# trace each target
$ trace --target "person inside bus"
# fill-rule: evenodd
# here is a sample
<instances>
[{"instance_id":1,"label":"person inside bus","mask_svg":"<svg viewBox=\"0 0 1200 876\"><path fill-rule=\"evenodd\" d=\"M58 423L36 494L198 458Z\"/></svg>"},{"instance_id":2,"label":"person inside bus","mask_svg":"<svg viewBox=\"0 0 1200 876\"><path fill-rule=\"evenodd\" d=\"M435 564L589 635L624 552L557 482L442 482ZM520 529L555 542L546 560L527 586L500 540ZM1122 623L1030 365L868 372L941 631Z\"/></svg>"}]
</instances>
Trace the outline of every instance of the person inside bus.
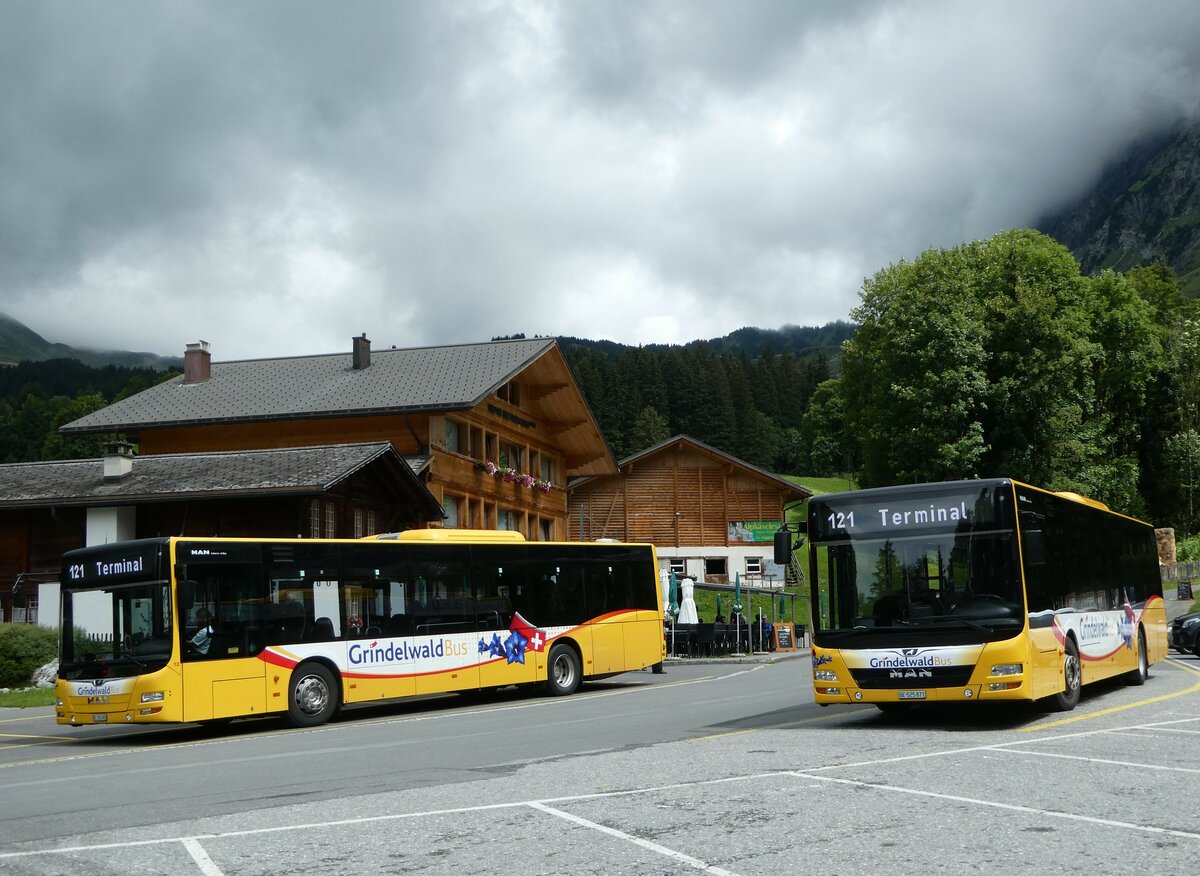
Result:
<instances>
[{"instance_id":1,"label":"person inside bus","mask_svg":"<svg viewBox=\"0 0 1200 876\"><path fill-rule=\"evenodd\" d=\"M199 629L190 641L194 653L201 655L207 655L212 640L213 630L211 624L212 616L207 608L201 607L197 613L196 618L199 625Z\"/></svg>"}]
</instances>

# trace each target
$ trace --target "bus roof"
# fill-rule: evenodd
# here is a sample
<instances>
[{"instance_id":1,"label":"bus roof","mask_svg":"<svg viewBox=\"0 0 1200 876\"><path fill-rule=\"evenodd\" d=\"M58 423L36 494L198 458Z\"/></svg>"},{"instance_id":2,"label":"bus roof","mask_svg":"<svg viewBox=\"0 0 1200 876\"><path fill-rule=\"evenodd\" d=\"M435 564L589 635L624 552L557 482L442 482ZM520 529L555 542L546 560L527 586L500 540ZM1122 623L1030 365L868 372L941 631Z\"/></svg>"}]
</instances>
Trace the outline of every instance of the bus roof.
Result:
<instances>
[{"instance_id":1,"label":"bus roof","mask_svg":"<svg viewBox=\"0 0 1200 876\"><path fill-rule=\"evenodd\" d=\"M501 543L524 542L525 538L521 532L510 530L429 529L415 529L404 531L367 536L367 540L395 540L404 542Z\"/></svg>"}]
</instances>

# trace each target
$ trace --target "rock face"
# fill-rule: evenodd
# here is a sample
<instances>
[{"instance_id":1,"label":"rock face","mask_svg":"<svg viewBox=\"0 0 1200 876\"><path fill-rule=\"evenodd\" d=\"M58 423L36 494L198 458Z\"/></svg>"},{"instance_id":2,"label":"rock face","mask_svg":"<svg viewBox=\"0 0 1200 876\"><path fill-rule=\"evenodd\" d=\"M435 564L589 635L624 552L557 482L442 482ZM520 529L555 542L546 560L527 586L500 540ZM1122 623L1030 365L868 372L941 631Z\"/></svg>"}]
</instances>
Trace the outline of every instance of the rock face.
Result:
<instances>
[{"instance_id":1,"label":"rock face","mask_svg":"<svg viewBox=\"0 0 1200 876\"><path fill-rule=\"evenodd\" d=\"M1159 561L1160 565L1166 565L1170 566L1177 563L1175 532L1173 528L1160 528L1155 530Z\"/></svg>"},{"instance_id":2,"label":"rock face","mask_svg":"<svg viewBox=\"0 0 1200 876\"><path fill-rule=\"evenodd\" d=\"M1121 272L1162 259L1178 274L1186 295L1193 298L1200 294L1200 122L1182 126L1135 144L1127 153L1108 167L1091 192L1075 204L1039 223L1038 228L1071 249L1086 274L1108 267Z\"/></svg>"},{"instance_id":3,"label":"rock face","mask_svg":"<svg viewBox=\"0 0 1200 876\"><path fill-rule=\"evenodd\" d=\"M58 662L56 660L42 666L33 674L32 681L33 686L39 688L50 688L54 687L57 677Z\"/></svg>"}]
</instances>

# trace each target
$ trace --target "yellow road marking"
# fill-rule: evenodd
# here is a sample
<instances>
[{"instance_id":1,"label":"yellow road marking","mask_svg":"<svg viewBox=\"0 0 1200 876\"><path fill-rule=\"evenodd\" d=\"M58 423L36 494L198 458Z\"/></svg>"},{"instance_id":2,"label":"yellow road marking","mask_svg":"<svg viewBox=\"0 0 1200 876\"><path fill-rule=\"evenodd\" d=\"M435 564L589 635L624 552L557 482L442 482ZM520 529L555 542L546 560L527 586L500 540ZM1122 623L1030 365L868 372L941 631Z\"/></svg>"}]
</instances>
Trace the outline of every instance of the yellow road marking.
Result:
<instances>
[{"instance_id":1,"label":"yellow road marking","mask_svg":"<svg viewBox=\"0 0 1200 876\"><path fill-rule=\"evenodd\" d=\"M1062 719L1048 723L1018 729L1017 732L1027 733L1055 728L1112 714L1200 692L1200 682L1189 688L1172 693L1146 699L1123 705ZM1199 672L1190 667L1171 662L1170 665L1199 676Z\"/></svg>"},{"instance_id":2,"label":"yellow road marking","mask_svg":"<svg viewBox=\"0 0 1200 876\"><path fill-rule=\"evenodd\" d=\"M46 715L28 715L17 718L12 718L0 719L0 724L7 723L13 723L43 719L48 717L53 719L53 713Z\"/></svg>"}]
</instances>

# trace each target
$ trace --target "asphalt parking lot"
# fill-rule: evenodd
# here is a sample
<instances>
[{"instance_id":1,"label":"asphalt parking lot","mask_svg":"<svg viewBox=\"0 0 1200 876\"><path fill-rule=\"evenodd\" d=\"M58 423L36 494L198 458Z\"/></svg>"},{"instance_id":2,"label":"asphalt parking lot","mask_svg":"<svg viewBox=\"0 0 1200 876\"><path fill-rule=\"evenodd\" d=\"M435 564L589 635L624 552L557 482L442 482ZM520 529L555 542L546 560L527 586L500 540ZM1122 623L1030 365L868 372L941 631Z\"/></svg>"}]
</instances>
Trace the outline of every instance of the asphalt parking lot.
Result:
<instances>
[{"instance_id":1,"label":"asphalt parking lot","mask_svg":"<svg viewBox=\"0 0 1200 876\"><path fill-rule=\"evenodd\" d=\"M1112 685L1089 691L1079 709L1067 715L960 707L897 719L867 707L821 708L786 705L745 727L722 728L687 741L531 763L484 780L314 804L282 805L232 817L158 826L150 836L137 831L64 837L50 849L7 850L0 855L0 873L360 874L365 872L491 874L507 869L527 873L1025 873L1034 868L1114 873L1135 869L1155 873L1195 872L1200 864L1200 822L1191 801L1200 773L1200 658L1174 658L1155 667L1150 683L1140 688Z\"/></svg>"}]
</instances>

